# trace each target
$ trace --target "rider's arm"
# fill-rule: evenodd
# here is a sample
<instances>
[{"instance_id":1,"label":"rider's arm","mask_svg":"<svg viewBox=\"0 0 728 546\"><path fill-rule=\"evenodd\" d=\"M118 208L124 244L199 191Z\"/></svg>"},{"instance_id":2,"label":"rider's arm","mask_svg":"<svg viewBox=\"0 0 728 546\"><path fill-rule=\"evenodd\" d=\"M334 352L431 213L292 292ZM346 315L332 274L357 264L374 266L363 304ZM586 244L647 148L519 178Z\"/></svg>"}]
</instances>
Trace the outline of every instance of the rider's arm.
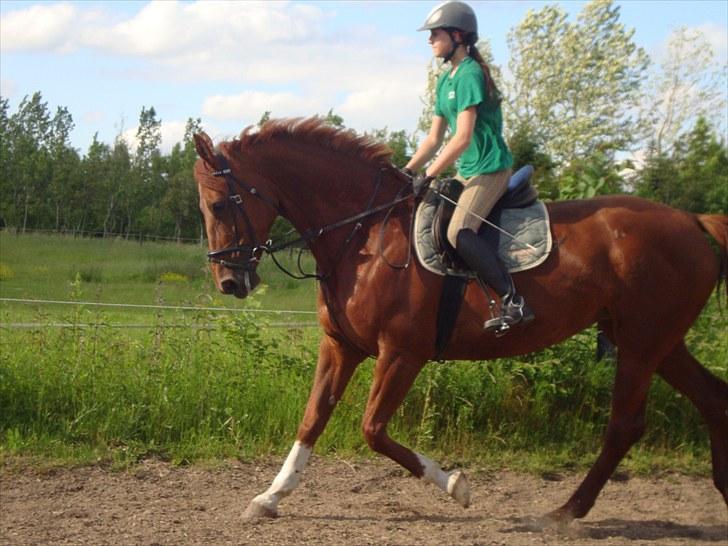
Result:
<instances>
[{"instance_id":1,"label":"rider's arm","mask_svg":"<svg viewBox=\"0 0 728 546\"><path fill-rule=\"evenodd\" d=\"M467 108L458 114L456 121L456 130L455 134L432 164L426 169L426 176L437 176L455 162L468 147L471 142L477 116L477 104Z\"/></svg>"},{"instance_id":2,"label":"rider's arm","mask_svg":"<svg viewBox=\"0 0 728 546\"><path fill-rule=\"evenodd\" d=\"M410 170L416 172L434 156L442 144L447 127L447 121L443 116L433 116L430 131L406 166L405 168Z\"/></svg>"}]
</instances>

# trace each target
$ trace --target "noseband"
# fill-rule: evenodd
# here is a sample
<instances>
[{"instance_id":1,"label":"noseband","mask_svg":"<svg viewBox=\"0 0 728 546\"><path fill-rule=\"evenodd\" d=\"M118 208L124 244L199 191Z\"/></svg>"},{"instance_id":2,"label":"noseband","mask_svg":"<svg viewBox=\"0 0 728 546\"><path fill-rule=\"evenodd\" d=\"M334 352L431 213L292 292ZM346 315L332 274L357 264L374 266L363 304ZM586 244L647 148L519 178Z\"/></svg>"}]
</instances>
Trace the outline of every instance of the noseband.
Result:
<instances>
[{"instance_id":1,"label":"noseband","mask_svg":"<svg viewBox=\"0 0 728 546\"><path fill-rule=\"evenodd\" d=\"M243 205L243 199L238 191L238 187L248 194L261 200L270 206L280 215L280 212L276 204L265 196L260 194L255 187L250 187L234 177L226 159L222 154L217 154L217 163L220 169L211 173L216 177L223 177L226 183L228 191L228 203L233 203L233 227L237 245L207 252L208 262L220 264L230 269L243 271L246 290L250 292L252 288L250 276L255 270L263 253L268 250L270 241L263 245L259 244L251 221ZM250 244L241 244L242 239L238 229L237 215L242 216ZM242 255L242 261L230 261L229 256L236 253Z\"/></svg>"},{"instance_id":2,"label":"noseband","mask_svg":"<svg viewBox=\"0 0 728 546\"><path fill-rule=\"evenodd\" d=\"M380 187L382 171L380 170L375 190L365 211L332 224L308 230L299 238L274 245L271 239L262 244L259 243L252 223L243 205L242 193L246 193L261 200L276 211L277 215L283 214L275 202L240 180L233 175L227 160L222 154L218 153L216 157L219 170L212 171L212 176L224 178L228 191L228 203L233 203L233 224L236 246L213 250L207 253L208 262L219 264L230 269L243 271L246 290L251 291L250 274L254 272L263 253L268 253L279 268L288 275L296 279L313 278L323 281L328 275L310 274L302 272L299 258L300 276L295 275L284 268L275 258L275 252L301 243L306 243L328 232L349 224L356 223L351 233L345 241L344 246L348 245L362 225L359 221L379 212L392 209L396 205L409 199L409 194L401 196L402 190L393 201L371 208ZM250 244L241 244L242 239L238 229L237 215L242 216ZM239 254L244 258L240 261L232 261L228 259L231 254ZM402 189L409 189L411 185L407 184ZM339 258L343 253L343 247L339 253ZM238 192L238 186L242 191Z\"/></svg>"}]
</instances>

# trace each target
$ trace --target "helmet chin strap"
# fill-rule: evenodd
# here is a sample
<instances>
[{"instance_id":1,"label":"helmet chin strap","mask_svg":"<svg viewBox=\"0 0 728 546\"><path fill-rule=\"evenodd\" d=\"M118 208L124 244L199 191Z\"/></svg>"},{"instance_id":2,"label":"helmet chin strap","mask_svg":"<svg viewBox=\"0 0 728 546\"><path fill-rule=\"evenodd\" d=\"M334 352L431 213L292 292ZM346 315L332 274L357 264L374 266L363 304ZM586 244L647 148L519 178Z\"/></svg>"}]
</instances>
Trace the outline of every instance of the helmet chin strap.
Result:
<instances>
[{"instance_id":1,"label":"helmet chin strap","mask_svg":"<svg viewBox=\"0 0 728 546\"><path fill-rule=\"evenodd\" d=\"M453 45L450 52L442 58L444 62L449 62L452 58L456 52L458 47L464 44L456 42L454 35L454 31L450 30L446 30L449 36Z\"/></svg>"}]
</instances>

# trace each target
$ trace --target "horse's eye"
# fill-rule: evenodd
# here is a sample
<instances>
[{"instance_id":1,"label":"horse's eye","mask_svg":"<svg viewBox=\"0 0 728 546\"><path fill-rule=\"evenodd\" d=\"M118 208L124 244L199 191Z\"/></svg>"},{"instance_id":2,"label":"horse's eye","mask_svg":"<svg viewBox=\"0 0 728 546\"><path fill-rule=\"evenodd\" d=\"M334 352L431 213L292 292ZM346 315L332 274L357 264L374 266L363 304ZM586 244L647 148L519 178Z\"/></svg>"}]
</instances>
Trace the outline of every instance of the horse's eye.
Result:
<instances>
[{"instance_id":1,"label":"horse's eye","mask_svg":"<svg viewBox=\"0 0 728 546\"><path fill-rule=\"evenodd\" d=\"M219 201L212 204L211 208L214 214L221 214L224 210L226 205L226 201Z\"/></svg>"}]
</instances>

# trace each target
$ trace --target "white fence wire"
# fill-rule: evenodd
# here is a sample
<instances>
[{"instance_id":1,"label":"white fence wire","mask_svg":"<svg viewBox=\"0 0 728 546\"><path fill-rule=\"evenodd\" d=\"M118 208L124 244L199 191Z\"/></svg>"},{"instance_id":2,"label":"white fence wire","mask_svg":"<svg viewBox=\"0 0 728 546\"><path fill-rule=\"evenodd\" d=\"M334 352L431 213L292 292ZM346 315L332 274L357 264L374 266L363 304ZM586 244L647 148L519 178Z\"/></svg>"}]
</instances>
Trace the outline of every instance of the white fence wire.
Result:
<instances>
[{"instance_id":1,"label":"white fence wire","mask_svg":"<svg viewBox=\"0 0 728 546\"><path fill-rule=\"evenodd\" d=\"M13 298L0 297L0 302L45 305L67 305L91 307L103 307L141 309L152 309L170 311L196 311L236 313L249 313L292 316L299 315L316 315L315 311L279 309L241 308L209 307L161 305L94 302ZM215 327L208 325L174 324L157 324L91 323L67 323L63 322L43 323L19 323L0 323L0 328L13 329L28 329L44 327L55 328L94 328L101 327L138 329L159 327L166 328L176 328L215 329ZM266 324L267 327L276 328L309 328L318 326L318 322L306 321L307 322L271 322Z\"/></svg>"}]
</instances>

